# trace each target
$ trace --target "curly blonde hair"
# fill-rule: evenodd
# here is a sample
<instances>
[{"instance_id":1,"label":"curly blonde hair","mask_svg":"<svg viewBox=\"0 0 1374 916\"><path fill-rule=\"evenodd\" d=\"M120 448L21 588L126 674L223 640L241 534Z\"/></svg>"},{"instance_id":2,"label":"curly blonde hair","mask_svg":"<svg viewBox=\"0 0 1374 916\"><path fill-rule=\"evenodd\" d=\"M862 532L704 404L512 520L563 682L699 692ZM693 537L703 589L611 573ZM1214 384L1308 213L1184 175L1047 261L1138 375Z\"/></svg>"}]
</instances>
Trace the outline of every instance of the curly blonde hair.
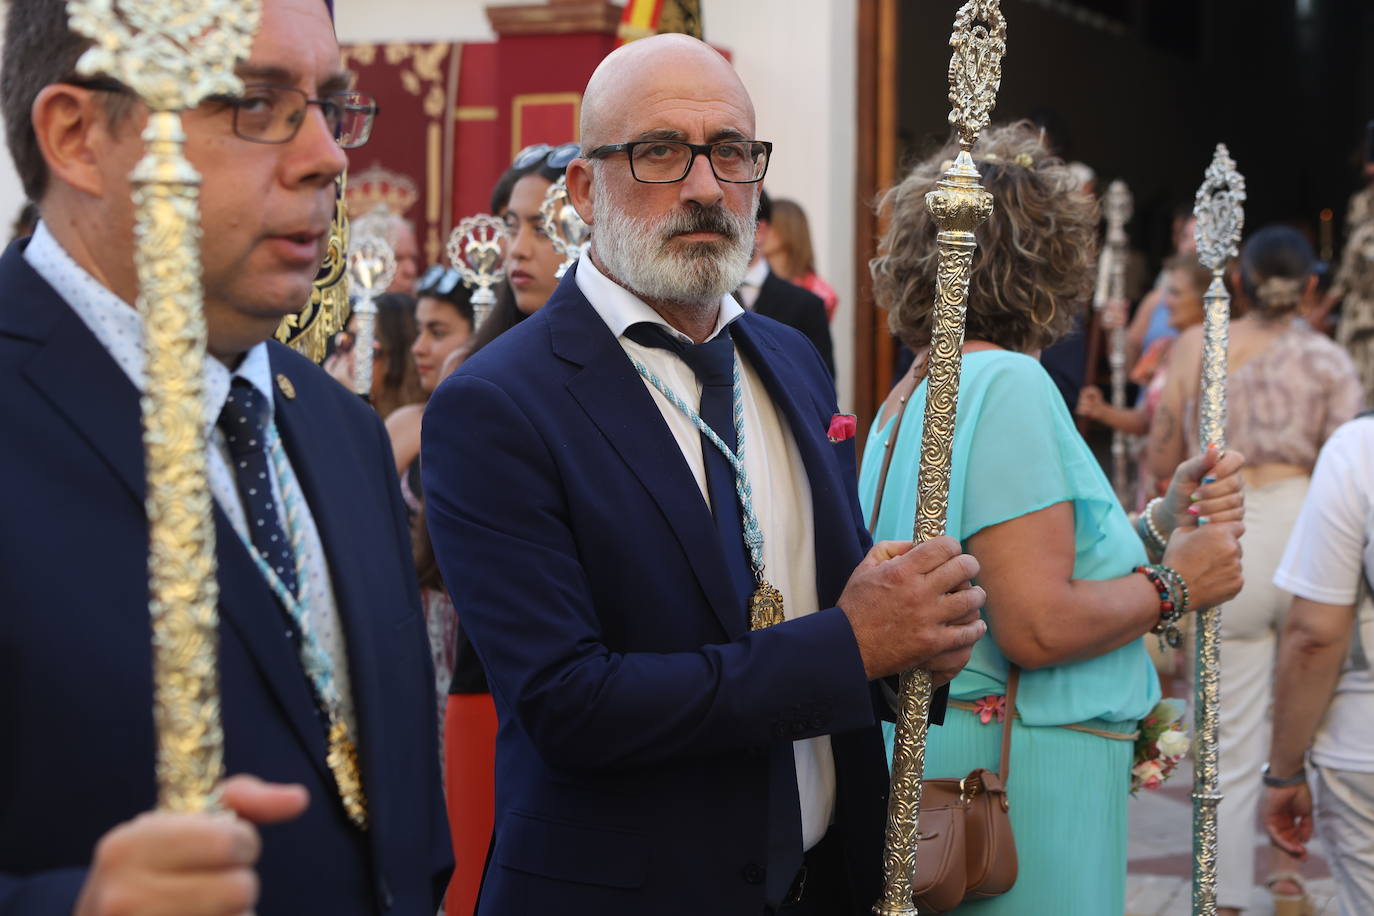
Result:
<instances>
[{"instance_id":1,"label":"curly blonde hair","mask_svg":"<svg viewBox=\"0 0 1374 916\"><path fill-rule=\"evenodd\" d=\"M978 245L972 261L965 338L983 340L1020 353L1042 349L1069 334L1094 284L1097 241L1098 206L1066 165L1047 151L1036 128L1027 121L986 129L972 153L984 187L995 196L991 217L976 231ZM929 345L938 260L937 229L924 200L957 154L958 144L953 142L912 169L905 179L885 194L879 206L890 214L890 225L880 245L880 255L870 262L877 304L888 311L890 328L909 348L920 349Z\"/></svg>"}]
</instances>

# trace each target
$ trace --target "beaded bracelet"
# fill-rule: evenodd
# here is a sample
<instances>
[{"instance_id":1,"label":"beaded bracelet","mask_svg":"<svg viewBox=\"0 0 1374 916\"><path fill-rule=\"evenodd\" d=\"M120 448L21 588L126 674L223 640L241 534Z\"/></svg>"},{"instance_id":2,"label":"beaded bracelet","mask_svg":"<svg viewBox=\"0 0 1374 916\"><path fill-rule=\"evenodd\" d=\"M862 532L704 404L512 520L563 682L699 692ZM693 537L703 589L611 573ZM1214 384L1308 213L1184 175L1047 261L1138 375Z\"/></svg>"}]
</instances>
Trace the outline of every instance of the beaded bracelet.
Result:
<instances>
[{"instance_id":1,"label":"beaded bracelet","mask_svg":"<svg viewBox=\"0 0 1374 916\"><path fill-rule=\"evenodd\" d=\"M1163 497L1155 497L1147 503L1140 517L1141 526L1148 536L1146 540L1148 546L1152 548L1152 552L1162 555L1167 546L1167 540L1159 530L1154 519L1154 510L1156 506L1164 501Z\"/></svg>"},{"instance_id":2,"label":"beaded bracelet","mask_svg":"<svg viewBox=\"0 0 1374 916\"><path fill-rule=\"evenodd\" d=\"M1154 587L1159 596L1160 606L1160 619L1150 631L1159 635L1162 650L1166 646L1177 649L1181 644L1182 634L1176 624L1183 614L1182 599L1176 594L1187 588L1182 578L1176 571L1166 566L1156 565L1142 565L1136 567L1133 572L1145 575Z\"/></svg>"}]
</instances>

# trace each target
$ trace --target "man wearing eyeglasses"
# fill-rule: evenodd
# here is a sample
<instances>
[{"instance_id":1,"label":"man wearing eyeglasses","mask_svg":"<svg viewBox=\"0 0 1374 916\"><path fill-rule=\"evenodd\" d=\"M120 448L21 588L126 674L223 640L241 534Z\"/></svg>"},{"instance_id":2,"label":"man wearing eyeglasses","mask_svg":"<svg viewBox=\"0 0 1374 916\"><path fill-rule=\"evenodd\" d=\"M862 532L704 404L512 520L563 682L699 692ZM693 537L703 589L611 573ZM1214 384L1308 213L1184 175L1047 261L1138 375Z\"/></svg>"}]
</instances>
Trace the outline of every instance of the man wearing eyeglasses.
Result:
<instances>
[{"instance_id":1,"label":"man wearing eyeglasses","mask_svg":"<svg viewBox=\"0 0 1374 916\"><path fill-rule=\"evenodd\" d=\"M88 43L67 30L65 4L50 0L10 0L0 89L11 154L42 219L31 240L16 242L0 258L0 476L7 494L0 524L0 913L11 914L399 914L433 916L448 871L449 851L438 772L432 675L391 454L381 423L364 404L296 353L269 340L282 317L303 307L322 259L345 151L367 141L377 107L350 86L322 0L265 0L241 95L209 100L183 116L187 155L199 173L204 307L208 333L204 418L219 594L219 694L225 738L224 816L153 813L156 791L143 456L139 396L144 377L129 175L143 152L144 106L116 81L76 78L74 65ZM362 791L352 788L339 754L355 753Z\"/></svg>"},{"instance_id":2,"label":"man wearing eyeglasses","mask_svg":"<svg viewBox=\"0 0 1374 916\"><path fill-rule=\"evenodd\" d=\"M550 912L573 916L742 916L867 913L878 894L887 780L873 680L919 664L946 680L963 665L981 630L975 563L951 539L870 547L855 496L853 441L840 427L828 375L815 349L795 330L744 310L730 297L751 261L759 187L772 146L755 138L753 103L726 60L696 39L667 34L630 43L603 60L586 88L582 110L583 157L568 166L570 197L591 230L591 245L544 308L468 360L429 401L421 448L426 510L439 564L489 679L499 718L494 836L478 907L479 916Z\"/></svg>"}]
</instances>

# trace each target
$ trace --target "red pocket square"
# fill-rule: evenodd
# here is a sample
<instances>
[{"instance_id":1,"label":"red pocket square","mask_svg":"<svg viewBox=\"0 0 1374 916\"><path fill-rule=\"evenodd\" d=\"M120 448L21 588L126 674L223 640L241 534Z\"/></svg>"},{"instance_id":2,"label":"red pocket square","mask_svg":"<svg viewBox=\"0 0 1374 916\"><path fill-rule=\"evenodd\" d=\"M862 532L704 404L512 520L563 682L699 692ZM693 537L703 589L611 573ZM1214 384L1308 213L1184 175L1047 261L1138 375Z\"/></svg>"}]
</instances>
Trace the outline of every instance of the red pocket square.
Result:
<instances>
[{"instance_id":1,"label":"red pocket square","mask_svg":"<svg viewBox=\"0 0 1374 916\"><path fill-rule=\"evenodd\" d=\"M831 443L836 443L853 438L856 433L856 415L834 414L831 419L827 435Z\"/></svg>"}]
</instances>

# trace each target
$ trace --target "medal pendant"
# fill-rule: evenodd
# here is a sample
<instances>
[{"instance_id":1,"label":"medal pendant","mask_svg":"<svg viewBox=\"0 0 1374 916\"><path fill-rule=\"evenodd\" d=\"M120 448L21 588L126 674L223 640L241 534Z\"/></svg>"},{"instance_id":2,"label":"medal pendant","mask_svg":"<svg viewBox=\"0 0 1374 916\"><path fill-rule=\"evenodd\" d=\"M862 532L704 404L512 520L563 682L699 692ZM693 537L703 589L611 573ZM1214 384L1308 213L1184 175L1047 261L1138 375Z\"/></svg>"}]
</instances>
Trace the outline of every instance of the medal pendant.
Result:
<instances>
[{"instance_id":1,"label":"medal pendant","mask_svg":"<svg viewBox=\"0 0 1374 916\"><path fill-rule=\"evenodd\" d=\"M328 742L327 764L335 778L347 815L361 830L368 827L366 804L358 761L357 748L349 738L346 724L341 720L336 720L330 727Z\"/></svg>"},{"instance_id":2,"label":"medal pendant","mask_svg":"<svg viewBox=\"0 0 1374 916\"><path fill-rule=\"evenodd\" d=\"M766 581L760 581L750 601L750 629L756 631L785 621L782 593Z\"/></svg>"}]
</instances>

